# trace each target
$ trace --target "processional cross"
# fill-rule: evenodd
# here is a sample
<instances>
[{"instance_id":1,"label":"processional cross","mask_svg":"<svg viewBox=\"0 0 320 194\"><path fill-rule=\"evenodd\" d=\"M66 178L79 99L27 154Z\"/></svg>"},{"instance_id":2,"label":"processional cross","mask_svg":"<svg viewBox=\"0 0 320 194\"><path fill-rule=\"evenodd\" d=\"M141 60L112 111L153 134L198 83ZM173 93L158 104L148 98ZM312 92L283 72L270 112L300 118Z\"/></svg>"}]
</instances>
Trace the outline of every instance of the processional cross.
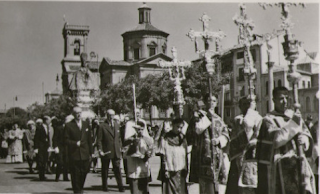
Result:
<instances>
[{"instance_id":1,"label":"processional cross","mask_svg":"<svg viewBox=\"0 0 320 194\"><path fill-rule=\"evenodd\" d=\"M206 69L210 76L209 77L209 91L210 97L212 97L212 93L211 78L213 74L215 71L215 63L219 62L218 61L218 60L212 60L212 56L216 56L216 59L219 57L220 53L220 41L226 36L224 32L220 30L218 32L210 31L209 30L209 21L212 19L205 13L203 13L202 17L198 19L203 23L203 31L194 31L192 28L187 34L187 36L192 40L190 41L195 41L195 49L196 53L200 54L201 57L203 57L206 63ZM204 42L204 50L200 50L198 49L198 45L197 38L201 38ZM216 50L209 50L209 41L213 41L211 40L215 39L215 42Z\"/></svg>"},{"instance_id":2,"label":"processional cross","mask_svg":"<svg viewBox=\"0 0 320 194\"><path fill-rule=\"evenodd\" d=\"M175 85L174 90L174 100L173 105L178 105L179 109L179 117L181 118L183 114L183 105L185 105L185 102L182 89L181 86L181 81L185 79L185 67L190 67L192 62L188 61L178 61L177 55L177 51L175 47L172 47L172 50L173 60L170 62L160 60L158 64L160 67L164 68L168 68L170 77L170 80L174 81Z\"/></svg>"},{"instance_id":3,"label":"processional cross","mask_svg":"<svg viewBox=\"0 0 320 194\"><path fill-rule=\"evenodd\" d=\"M304 9L305 5L304 3L277 3L273 5L281 7L281 16L282 14L281 21L282 19L281 27L285 32L284 41L282 44L286 60L290 62L288 74L287 79L292 85L294 103L293 107L294 106L296 113L300 114L300 110L299 110L301 106L298 99L298 82L300 81L301 77L300 73L296 72L296 65L294 62L299 56L299 46L300 42L294 38L294 36L291 31L294 25L291 21L291 17L289 7L294 6L301 5ZM306 184L304 177L303 166L304 150L303 152L304 147L301 145L299 145L298 154L300 161L300 169L299 173L300 181L300 194L306 194ZM265 10L267 6L274 6L270 3L259 3Z\"/></svg>"},{"instance_id":4,"label":"processional cross","mask_svg":"<svg viewBox=\"0 0 320 194\"><path fill-rule=\"evenodd\" d=\"M245 63L244 72L245 75L248 79L249 94L251 102L251 103L254 107L256 97L254 91L255 87L253 83L254 78L255 80L257 70L255 68L253 62L252 55L250 51L251 44L253 40L252 31L254 27L254 24L252 20L248 18L247 14L246 13L246 7L243 3L239 5L240 9L240 16L235 15L233 18L235 24L239 26L239 29L238 44L243 44L244 46L244 65Z\"/></svg>"}]
</instances>

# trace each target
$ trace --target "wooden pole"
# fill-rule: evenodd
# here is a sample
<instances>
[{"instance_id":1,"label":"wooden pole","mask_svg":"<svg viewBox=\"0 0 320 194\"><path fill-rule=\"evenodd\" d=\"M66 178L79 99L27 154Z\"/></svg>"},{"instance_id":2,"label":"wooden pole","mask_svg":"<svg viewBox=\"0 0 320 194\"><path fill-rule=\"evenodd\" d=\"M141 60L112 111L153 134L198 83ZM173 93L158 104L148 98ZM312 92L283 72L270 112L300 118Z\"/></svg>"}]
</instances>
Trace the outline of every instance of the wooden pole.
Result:
<instances>
[{"instance_id":1,"label":"wooden pole","mask_svg":"<svg viewBox=\"0 0 320 194\"><path fill-rule=\"evenodd\" d=\"M136 99L135 90L135 86L134 82L132 86L133 88L133 94L134 108L134 114L135 124L137 124L136 109Z\"/></svg>"}]
</instances>

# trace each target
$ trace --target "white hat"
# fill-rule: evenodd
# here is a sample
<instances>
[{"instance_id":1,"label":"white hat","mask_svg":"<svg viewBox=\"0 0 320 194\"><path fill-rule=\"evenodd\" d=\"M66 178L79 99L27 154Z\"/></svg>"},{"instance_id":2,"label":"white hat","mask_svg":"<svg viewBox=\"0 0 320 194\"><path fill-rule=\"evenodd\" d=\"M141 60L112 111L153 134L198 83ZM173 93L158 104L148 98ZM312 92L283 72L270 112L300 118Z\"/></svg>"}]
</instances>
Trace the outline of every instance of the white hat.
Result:
<instances>
[{"instance_id":1,"label":"white hat","mask_svg":"<svg viewBox=\"0 0 320 194\"><path fill-rule=\"evenodd\" d=\"M39 118L36 120L36 123L43 123L43 120Z\"/></svg>"},{"instance_id":2,"label":"white hat","mask_svg":"<svg viewBox=\"0 0 320 194\"><path fill-rule=\"evenodd\" d=\"M114 118L114 120L116 120L120 121L120 116L119 115L115 115Z\"/></svg>"},{"instance_id":3,"label":"white hat","mask_svg":"<svg viewBox=\"0 0 320 194\"><path fill-rule=\"evenodd\" d=\"M29 120L27 123L27 125L35 125L35 122L33 120Z\"/></svg>"},{"instance_id":4,"label":"white hat","mask_svg":"<svg viewBox=\"0 0 320 194\"><path fill-rule=\"evenodd\" d=\"M74 119L74 116L72 115L68 115L67 117L66 115L65 122L66 123L67 123Z\"/></svg>"},{"instance_id":5,"label":"white hat","mask_svg":"<svg viewBox=\"0 0 320 194\"><path fill-rule=\"evenodd\" d=\"M115 115L115 111L112 109L108 109L107 112L107 114L111 115Z\"/></svg>"}]
</instances>

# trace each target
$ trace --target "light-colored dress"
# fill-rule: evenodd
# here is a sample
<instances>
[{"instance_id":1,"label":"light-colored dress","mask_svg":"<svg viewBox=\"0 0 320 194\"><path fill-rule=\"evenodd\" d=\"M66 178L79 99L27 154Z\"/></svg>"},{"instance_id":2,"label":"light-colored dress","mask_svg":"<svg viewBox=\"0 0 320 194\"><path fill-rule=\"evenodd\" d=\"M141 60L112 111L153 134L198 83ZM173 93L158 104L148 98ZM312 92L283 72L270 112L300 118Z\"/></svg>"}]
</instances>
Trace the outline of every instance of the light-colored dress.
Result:
<instances>
[{"instance_id":1,"label":"light-colored dress","mask_svg":"<svg viewBox=\"0 0 320 194\"><path fill-rule=\"evenodd\" d=\"M23 132L21 129L17 128L16 130L10 130L9 133L9 141L11 141L8 148L8 155L6 161L8 163L23 162L22 154L23 152L22 146Z\"/></svg>"}]
</instances>

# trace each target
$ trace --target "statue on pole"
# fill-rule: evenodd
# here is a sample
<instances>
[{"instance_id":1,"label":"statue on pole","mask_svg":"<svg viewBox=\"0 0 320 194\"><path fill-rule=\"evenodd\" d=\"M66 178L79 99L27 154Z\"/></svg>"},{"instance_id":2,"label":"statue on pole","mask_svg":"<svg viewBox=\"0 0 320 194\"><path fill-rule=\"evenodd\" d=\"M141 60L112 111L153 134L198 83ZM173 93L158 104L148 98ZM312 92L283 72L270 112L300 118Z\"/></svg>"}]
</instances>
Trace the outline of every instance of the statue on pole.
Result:
<instances>
[{"instance_id":1,"label":"statue on pole","mask_svg":"<svg viewBox=\"0 0 320 194\"><path fill-rule=\"evenodd\" d=\"M89 62L87 60L87 53L81 53L80 57L81 65L79 70L75 72L70 83L69 88L73 97L75 97L77 105L82 108L82 119L89 118L93 118L97 115L91 110L91 106L97 98L100 92L100 78L99 73L92 73L88 66Z\"/></svg>"},{"instance_id":2,"label":"statue on pole","mask_svg":"<svg viewBox=\"0 0 320 194\"><path fill-rule=\"evenodd\" d=\"M168 62L160 60L158 65L163 68L168 68L169 72L170 80L174 81L175 85L174 90L174 100L173 105L177 105L179 109L178 108L179 112L178 114L180 118L182 117L183 113L183 107L185 104L183 93L181 86L181 81L185 79L185 67L190 67L192 62L188 61L178 61L177 55L177 51L175 47L172 47L173 62Z\"/></svg>"}]
</instances>

